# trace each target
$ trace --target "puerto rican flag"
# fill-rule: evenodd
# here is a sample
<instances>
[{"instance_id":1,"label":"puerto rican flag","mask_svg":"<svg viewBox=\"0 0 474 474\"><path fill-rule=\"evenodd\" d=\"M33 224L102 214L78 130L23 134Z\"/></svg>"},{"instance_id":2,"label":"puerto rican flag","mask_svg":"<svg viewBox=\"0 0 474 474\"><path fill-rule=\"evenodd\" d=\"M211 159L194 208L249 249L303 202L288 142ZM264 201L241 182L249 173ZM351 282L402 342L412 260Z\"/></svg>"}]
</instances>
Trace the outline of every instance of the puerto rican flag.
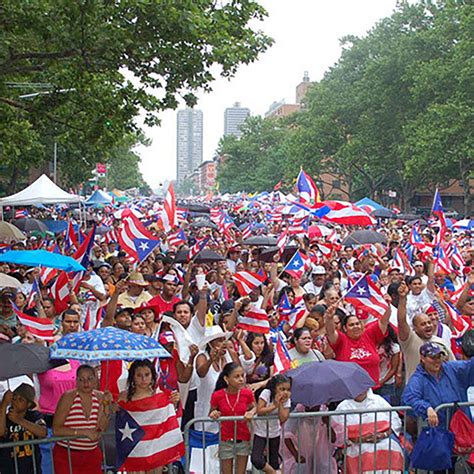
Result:
<instances>
[{"instance_id":1,"label":"puerto rican flag","mask_svg":"<svg viewBox=\"0 0 474 474\"><path fill-rule=\"evenodd\" d=\"M453 263L458 267L459 271L458 273L462 272L462 271L466 264L464 259L461 254L456 244L456 243L453 242L448 245L446 249L446 253L448 257L451 261Z\"/></svg>"},{"instance_id":2,"label":"puerto rican flag","mask_svg":"<svg viewBox=\"0 0 474 474\"><path fill-rule=\"evenodd\" d=\"M21 312L17 306L12 302L12 306L13 310L17 317L20 323L34 336L40 339L47 341L54 341L54 325L52 321L46 318L42 318L34 317L27 315Z\"/></svg>"},{"instance_id":3,"label":"puerto rican flag","mask_svg":"<svg viewBox=\"0 0 474 474\"><path fill-rule=\"evenodd\" d=\"M371 226L376 224L376 220L361 208L351 203L343 201L325 201L321 204L330 209L322 218L321 220L342 225L348 225Z\"/></svg>"},{"instance_id":4,"label":"puerto rican flag","mask_svg":"<svg viewBox=\"0 0 474 474\"><path fill-rule=\"evenodd\" d=\"M278 254L281 259L281 257L284 251L286 245L288 241L288 231L286 228L279 236L277 240Z\"/></svg>"},{"instance_id":5,"label":"puerto rican flag","mask_svg":"<svg viewBox=\"0 0 474 474\"><path fill-rule=\"evenodd\" d=\"M276 224L280 224L283 220L283 216L281 211L279 210L271 210L267 215L269 221Z\"/></svg>"},{"instance_id":6,"label":"puerto rican flag","mask_svg":"<svg viewBox=\"0 0 474 474\"><path fill-rule=\"evenodd\" d=\"M106 243L109 244L112 242L118 243L119 239L118 234L119 236L119 231L117 228L113 228L113 229L104 234L104 238Z\"/></svg>"},{"instance_id":7,"label":"puerto rican flag","mask_svg":"<svg viewBox=\"0 0 474 474\"><path fill-rule=\"evenodd\" d=\"M309 215L306 215L305 211L300 211L299 213L295 215L288 228L289 235L307 235L309 227ZM300 212L304 215L299 215Z\"/></svg>"},{"instance_id":8,"label":"puerto rican flag","mask_svg":"<svg viewBox=\"0 0 474 474\"><path fill-rule=\"evenodd\" d=\"M165 232L169 232L171 230L177 225L178 220L177 215L175 194L174 190L173 183L170 183L165 197L164 206L163 210L161 214L161 221Z\"/></svg>"},{"instance_id":9,"label":"puerto rican flag","mask_svg":"<svg viewBox=\"0 0 474 474\"><path fill-rule=\"evenodd\" d=\"M185 243L186 243L187 239L186 235L182 229L179 229L177 232L169 234L167 238L167 243L171 246L176 247Z\"/></svg>"},{"instance_id":10,"label":"puerto rican flag","mask_svg":"<svg viewBox=\"0 0 474 474\"><path fill-rule=\"evenodd\" d=\"M71 220L69 220L68 223L65 236L65 250L67 251L72 248L76 250L79 246L76 234L74 230L73 224Z\"/></svg>"},{"instance_id":11,"label":"puerto rican flag","mask_svg":"<svg viewBox=\"0 0 474 474\"><path fill-rule=\"evenodd\" d=\"M305 266L306 258L303 258L298 249L292 257L283 270L291 276L298 279L302 278L305 271Z\"/></svg>"},{"instance_id":12,"label":"puerto rican flag","mask_svg":"<svg viewBox=\"0 0 474 474\"><path fill-rule=\"evenodd\" d=\"M353 306L369 313L378 318L384 315L385 311L390 307L383 297L382 293L375 283L365 275L357 281L353 286L349 288L345 296L346 301L353 305Z\"/></svg>"},{"instance_id":13,"label":"puerto rican flag","mask_svg":"<svg viewBox=\"0 0 474 474\"><path fill-rule=\"evenodd\" d=\"M244 227L241 232L241 236L243 240L250 238L252 235L251 227L252 226L248 225Z\"/></svg>"},{"instance_id":14,"label":"puerto rican flag","mask_svg":"<svg viewBox=\"0 0 474 474\"><path fill-rule=\"evenodd\" d=\"M306 203L312 205L320 201L320 195L317 187L312 178L306 173L301 169L299 174L297 178L297 187L300 199L301 202Z\"/></svg>"},{"instance_id":15,"label":"puerto rican flag","mask_svg":"<svg viewBox=\"0 0 474 474\"><path fill-rule=\"evenodd\" d=\"M133 240L139 263L142 262L148 258L148 257L160 243L160 240L152 239L140 239L138 238Z\"/></svg>"},{"instance_id":16,"label":"puerto rican flag","mask_svg":"<svg viewBox=\"0 0 474 474\"><path fill-rule=\"evenodd\" d=\"M459 338L463 336L465 332L471 328L470 324L463 318L461 314L456 308L450 301L445 300L445 305L451 319L453 332L453 338Z\"/></svg>"},{"instance_id":17,"label":"puerto rican flag","mask_svg":"<svg viewBox=\"0 0 474 474\"><path fill-rule=\"evenodd\" d=\"M17 219L28 218L29 216L29 214L27 210L25 209L20 209L15 211L15 217L13 218Z\"/></svg>"},{"instance_id":18,"label":"puerto rican flag","mask_svg":"<svg viewBox=\"0 0 474 474\"><path fill-rule=\"evenodd\" d=\"M38 280L35 278L32 285L31 290L28 296L27 303L27 309L29 310L34 308L36 304L36 299L35 301L36 296L40 294L39 283L38 285Z\"/></svg>"},{"instance_id":19,"label":"puerto rican flag","mask_svg":"<svg viewBox=\"0 0 474 474\"><path fill-rule=\"evenodd\" d=\"M210 236L207 237L197 242L191 247L190 247L187 260L190 261L200 253L206 246L209 242L210 240Z\"/></svg>"},{"instance_id":20,"label":"puerto rican flag","mask_svg":"<svg viewBox=\"0 0 474 474\"><path fill-rule=\"evenodd\" d=\"M441 245L437 245L434 250L433 254L434 258L434 269L435 273L440 272L444 273L448 275L452 273L454 270L451 264L450 260L446 254L446 253Z\"/></svg>"},{"instance_id":21,"label":"puerto rican flag","mask_svg":"<svg viewBox=\"0 0 474 474\"><path fill-rule=\"evenodd\" d=\"M129 472L151 471L161 466L165 466L181 458L185 452L184 442L175 409L170 400L168 392L161 392L149 397L135 401L119 401L120 409L116 416L115 426L116 430L117 461L116 465L122 470Z\"/></svg>"},{"instance_id":22,"label":"puerto rican flag","mask_svg":"<svg viewBox=\"0 0 474 474\"><path fill-rule=\"evenodd\" d=\"M440 232L444 234L445 229L447 228L447 224L446 219L443 208L442 203L441 197L438 189L437 189L434 196L432 208L432 214L438 217L441 223L442 228Z\"/></svg>"},{"instance_id":23,"label":"puerto rican flag","mask_svg":"<svg viewBox=\"0 0 474 474\"><path fill-rule=\"evenodd\" d=\"M235 282L240 295L242 296L246 296L261 285L266 281L266 276L258 274L253 272L247 271L240 271L242 272L237 272L232 276Z\"/></svg>"},{"instance_id":24,"label":"puerto rican flag","mask_svg":"<svg viewBox=\"0 0 474 474\"><path fill-rule=\"evenodd\" d=\"M291 357L287 348L280 334L278 334L274 350L274 375L281 373L283 373L292 368L292 364Z\"/></svg>"},{"instance_id":25,"label":"puerto rican flag","mask_svg":"<svg viewBox=\"0 0 474 474\"><path fill-rule=\"evenodd\" d=\"M414 270L409 261L407 256L400 249L396 249L394 252L392 261L390 263L390 269L397 269L404 275L414 275Z\"/></svg>"},{"instance_id":26,"label":"puerto rican flag","mask_svg":"<svg viewBox=\"0 0 474 474\"><path fill-rule=\"evenodd\" d=\"M178 223L183 222L187 219L188 213L189 212L185 209L177 208L176 213Z\"/></svg>"},{"instance_id":27,"label":"puerto rican flag","mask_svg":"<svg viewBox=\"0 0 474 474\"><path fill-rule=\"evenodd\" d=\"M265 310L251 306L249 310L243 315L239 315L237 327L248 331L257 333L266 334L270 332L270 327L269 322L268 315Z\"/></svg>"},{"instance_id":28,"label":"puerto rican flag","mask_svg":"<svg viewBox=\"0 0 474 474\"><path fill-rule=\"evenodd\" d=\"M421 252L422 255L426 256L432 254L432 248L427 243L423 241L421 234L419 232L419 224L413 226L410 234L409 241L411 245Z\"/></svg>"},{"instance_id":29,"label":"puerto rican flag","mask_svg":"<svg viewBox=\"0 0 474 474\"><path fill-rule=\"evenodd\" d=\"M143 225L136 216L131 213L123 219L122 225L118 233L118 239L121 249L127 253L130 258L136 262L140 260L134 243L134 239L143 239L154 240L155 238Z\"/></svg>"},{"instance_id":30,"label":"puerto rican flag","mask_svg":"<svg viewBox=\"0 0 474 474\"><path fill-rule=\"evenodd\" d=\"M274 186L273 190L275 191L279 191L281 189L282 185L282 181L281 180Z\"/></svg>"},{"instance_id":31,"label":"puerto rican flag","mask_svg":"<svg viewBox=\"0 0 474 474\"><path fill-rule=\"evenodd\" d=\"M45 267L41 267L40 270L40 279L44 286L47 286L58 274L58 270L53 268ZM51 252L59 254L61 253L59 246L57 244L53 244L52 246L47 249L50 253Z\"/></svg>"},{"instance_id":32,"label":"puerto rican flag","mask_svg":"<svg viewBox=\"0 0 474 474\"><path fill-rule=\"evenodd\" d=\"M295 303L294 307L291 308L289 312L287 317L288 319L288 323L292 329L295 329L298 322L304 317L307 312L307 309L303 298L301 296Z\"/></svg>"}]
</instances>

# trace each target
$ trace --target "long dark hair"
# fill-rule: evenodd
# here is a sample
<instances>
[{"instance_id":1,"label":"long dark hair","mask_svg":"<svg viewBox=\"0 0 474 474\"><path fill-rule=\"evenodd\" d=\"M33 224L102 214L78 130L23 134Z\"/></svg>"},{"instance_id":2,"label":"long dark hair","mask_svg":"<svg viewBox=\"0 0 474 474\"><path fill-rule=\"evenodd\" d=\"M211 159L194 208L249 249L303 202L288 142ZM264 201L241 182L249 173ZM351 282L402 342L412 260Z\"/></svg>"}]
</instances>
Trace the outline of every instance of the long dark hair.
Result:
<instances>
[{"instance_id":1,"label":"long dark hair","mask_svg":"<svg viewBox=\"0 0 474 474\"><path fill-rule=\"evenodd\" d=\"M283 374L277 374L272 377L269 381L266 387L266 389L270 390L270 401L273 401L276 394L276 390L278 385L285 383L289 383L291 389L292 382L291 378Z\"/></svg>"},{"instance_id":2,"label":"long dark hair","mask_svg":"<svg viewBox=\"0 0 474 474\"><path fill-rule=\"evenodd\" d=\"M127 381L127 400L130 401L135 393L136 389L134 379L137 369L142 367L146 367L150 369L152 377L152 388L154 389L157 384L158 376L154 365L148 358L143 360L138 360L134 361L130 367L128 376Z\"/></svg>"},{"instance_id":3,"label":"long dark hair","mask_svg":"<svg viewBox=\"0 0 474 474\"><path fill-rule=\"evenodd\" d=\"M249 332L246 338L246 343L248 347L252 350L252 344L254 340L258 337L262 337L264 342L264 347L261 355L259 356L261 361L264 365L269 366L269 365L273 366L273 362L274 358L273 353L271 349L265 336L261 333Z\"/></svg>"},{"instance_id":4,"label":"long dark hair","mask_svg":"<svg viewBox=\"0 0 474 474\"><path fill-rule=\"evenodd\" d=\"M225 381L224 377L228 377L236 369L241 367L238 363L234 362L230 362L225 365L218 378L216 384L214 391L216 391L227 388L228 386L227 382Z\"/></svg>"}]
</instances>

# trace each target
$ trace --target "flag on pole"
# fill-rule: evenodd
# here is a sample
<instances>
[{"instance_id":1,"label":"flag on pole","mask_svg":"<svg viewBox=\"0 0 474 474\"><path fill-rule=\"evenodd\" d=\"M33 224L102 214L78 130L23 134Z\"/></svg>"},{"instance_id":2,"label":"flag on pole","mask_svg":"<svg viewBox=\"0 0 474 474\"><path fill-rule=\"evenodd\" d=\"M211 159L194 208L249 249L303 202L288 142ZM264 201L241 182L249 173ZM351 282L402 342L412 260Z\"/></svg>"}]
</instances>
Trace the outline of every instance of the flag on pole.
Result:
<instances>
[{"instance_id":1,"label":"flag on pole","mask_svg":"<svg viewBox=\"0 0 474 474\"><path fill-rule=\"evenodd\" d=\"M305 259L301 255L298 249L292 257L285 267L283 271L289 274L291 277L301 279L305 271Z\"/></svg>"},{"instance_id":2,"label":"flag on pole","mask_svg":"<svg viewBox=\"0 0 474 474\"><path fill-rule=\"evenodd\" d=\"M292 368L292 364L291 357L287 348L280 334L277 334L277 340L275 345L274 362L274 375L285 372Z\"/></svg>"},{"instance_id":3,"label":"flag on pole","mask_svg":"<svg viewBox=\"0 0 474 474\"><path fill-rule=\"evenodd\" d=\"M153 251L160 243L160 240L150 239L137 238L133 240L139 262L143 262Z\"/></svg>"},{"instance_id":4,"label":"flag on pole","mask_svg":"<svg viewBox=\"0 0 474 474\"><path fill-rule=\"evenodd\" d=\"M170 233L167 238L167 241L170 246L172 246L176 247L185 243L186 243L187 239L187 238L183 230L179 229L178 231L174 233Z\"/></svg>"},{"instance_id":5,"label":"flag on pole","mask_svg":"<svg viewBox=\"0 0 474 474\"><path fill-rule=\"evenodd\" d=\"M29 310L34 308L36 304L36 296L40 294L39 283L38 285L38 280L35 278L32 285L27 301L27 309Z\"/></svg>"},{"instance_id":6,"label":"flag on pole","mask_svg":"<svg viewBox=\"0 0 474 474\"><path fill-rule=\"evenodd\" d=\"M281 258L288 240L288 231L286 228L279 236L277 240L278 254L279 258Z\"/></svg>"},{"instance_id":7,"label":"flag on pole","mask_svg":"<svg viewBox=\"0 0 474 474\"><path fill-rule=\"evenodd\" d=\"M54 341L54 330L55 330L53 322L47 318L42 318L34 317L27 315L20 311L18 307L12 302L12 306L13 310L17 317L20 323L34 336L40 339L47 341Z\"/></svg>"},{"instance_id":8,"label":"flag on pole","mask_svg":"<svg viewBox=\"0 0 474 474\"><path fill-rule=\"evenodd\" d=\"M188 255L188 262L192 260L195 257L203 250L210 240L210 236L207 237L197 242L191 247L190 247Z\"/></svg>"},{"instance_id":9,"label":"flag on pole","mask_svg":"<svg viewBox=\"0 0 474 474\"><path fill-rule=\"evenodd\" d=\"M444 233L444 231L447 227L446 217L445 216L443 208L442 203L441 197L438 188L435 192L432 208L432 214L438 217L440 221L442 226L441 233Z\"/></svg>"},{"instance_id":10,"label":"flag on pole","mask_svg":"<svg viewBox=\"0 0 474 474\"><path fill-rule=\"evenodd\" d=\"M161 214L161 221L165 232L169 232L171 230L176 226L178 221L177 216L176 203L175 194L174 190L173 183L170 183L165 197L164 206L163 210Z\"/></svg>"},{"instance_id":11,"label":"flag on pole","mask_svg":"<svg viewBox=\"0 0 474 474\"><path fill-rule=\"evenodd\" d=\"M365 275L357 281L353 286L348 289L345 295L345 299L356 308L361 309L369 313L378 318L384 315L385 311L390 307L383 297L382 293L375 283Z\"/></svg>"},{"instance_id":12,"label":"flag on pole","mask_svg":"<svg viewBox=\"0 0 474 474\"><path fill-rule=\"evenodd\" d=\"M124 218L118 233L118 241L122 250L126 252L129 257L136 262L139 259L134 242L135 239L142 239L155 240L155 236L148 231L134 214L129 214Z\"/></svg>"},{"instance_id":13,"label":"flag on pole","mask_svg":"<svg viewBox=\"0 0 474 474\"><path fill-rule=\"evenodd\" d=\"M267 278L263 275L248 271L240 271L242 272L237 272L232 276L235 282L240 295L242 296L246 296L265 282Z\"/></svg>"},{"instance_id":14,"label":"flag on pole","mask_svg":"<svg viewBox=\"0 0 474 474\"><path fill-rule=\"evenodd\" d=\"M66 231L65 240L65 250L67 251L71 248L75 249L76 251L79 247L79 246L76 234L74 230L73 224L71 220L70 221L69 219L68 224Z\"/></svg>"},{"instance_id":15,"label":"flag on pole","mask_svg":"<svg viewBox=\"0 0 474 474\"><path fill-rule=\"evenodd\" d=\"M237 327L248 331L257 333L266 334L270 332L270 327L269 322L268 315L265 310L261 309L251 306L249 310L243 315L239 315Z\"/></svg>"},{"instance_id":16,"label":"flag on pole","mask_svg":"<svg viewBox=\"0 0 474 474\"><path fill-rule=\"evenodd\" d=\"M248 225L244 227L241 232L241 236L243 240L248 239L252 234L251 227L252 226Z\"/></svg>"},{"instance_id":17,"label":"flag on pole","mask_svg":"<svg viewBox=\"0 0 474 474\"><path fill-rule=\"evenodd\" d=\"M300 172L297 178L297 187L300 199L300 201L308 204L313 205L321 200L319 192L317 187L312 178L301 168Z\"/></svg>"}]
</instances>

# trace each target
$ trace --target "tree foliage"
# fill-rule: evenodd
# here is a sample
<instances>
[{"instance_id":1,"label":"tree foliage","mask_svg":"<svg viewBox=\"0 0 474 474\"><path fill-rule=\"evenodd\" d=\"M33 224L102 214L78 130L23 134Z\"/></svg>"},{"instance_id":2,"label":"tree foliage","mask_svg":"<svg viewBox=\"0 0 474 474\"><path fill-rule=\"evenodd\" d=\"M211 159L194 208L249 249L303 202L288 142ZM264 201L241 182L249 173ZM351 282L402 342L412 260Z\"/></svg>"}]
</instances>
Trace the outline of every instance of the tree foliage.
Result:
<instances>
[{"instance_id":1,"label":"tree foliage","mask_svg":"<svg viewBox=\"0 0 474 474\"><path fill-rule=\"evenodd\" d=\"M234 157L247 153L246 162L254 164L250 167L244 166L237 159L228 159L218 172L222 190L235 189L236 182L245 183L247 191L261 190L261 181L253 176L254 172L276 163L275 157L286 156L285 160L279 163L279 173L271 182L277 182L281 177L296 176L301 166L317 178L329 171L348 182L352 199L368 195L378 198L389 190L397 191L404 205L412 198L416 189L447 186L454 178L464 183L466 209L468 213L470 196L469 177L473 168L473 142L471 121L473 114L473 50L474 12L469 2L462 0L425 1L414 4L401 1L391 16L382 20L364 37L347 37L342 39L343 50L340 59L308 92L303 110L279 122L279 136L263 154L259 152L263 137L258 130L249 130L240 141L223 141L220 152ZM266 166L263 160L271 160Z\"/></svg>"},{"instance_id":2,"label":"tree foliage","mask_svg":"<svg viewBox=\"0 0 474 474\"><path fill-rule=\"evenodd\" d=\"M113 167L112 149L122 143L124 136L140 135L137 118L140 113L145 125L158 125L160 111L177 107L181 97L190 107L196 103L196 91L210 89L210 83L216 75L231 76L240 64L251 62L272 43L263 32L253 30L251 25L265 17L266 11L253 0L238 0L230 2L216 2L209 0L119 0L32 0L28 1L12 0L0 4L0 121L1 158L11 177L49 159L52 143L57 141L69 165L61 168L62 177L74 183L83 176L98 162L110 160Z\"/></svg>"}]
</instances>

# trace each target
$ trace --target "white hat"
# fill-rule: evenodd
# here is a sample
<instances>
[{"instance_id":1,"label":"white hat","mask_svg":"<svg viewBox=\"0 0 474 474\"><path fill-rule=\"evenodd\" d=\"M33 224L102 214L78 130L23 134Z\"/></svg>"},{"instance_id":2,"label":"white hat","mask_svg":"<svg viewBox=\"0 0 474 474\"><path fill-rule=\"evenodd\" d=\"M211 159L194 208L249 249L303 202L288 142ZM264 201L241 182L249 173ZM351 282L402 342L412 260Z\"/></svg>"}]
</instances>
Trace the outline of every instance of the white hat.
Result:
<instances>
[{"instance_id":1,"label":"white hat","mask_svg":"<svg viewBox=\"0 0 474 474\"><path fill-rule=\"evenodd\" d=\"M204 337L198 344L199 349L204 349L207 345L207 344L216 339L222 338L228 340L232 336L232 332L224 332L220 326L215 325L210 327L206 328Z\"/></svg>"},{"instance_id":2,"label":"white hat","mask_svg":"<svg viewBox=\"0 0 474 474\"><path fill-rule=\"evenodd\" d=\"M325 270L324 266L318 265L314 265L311 273L314 275L325 275L326 273L326 268Z\"/></svg>"}]
</instances>

